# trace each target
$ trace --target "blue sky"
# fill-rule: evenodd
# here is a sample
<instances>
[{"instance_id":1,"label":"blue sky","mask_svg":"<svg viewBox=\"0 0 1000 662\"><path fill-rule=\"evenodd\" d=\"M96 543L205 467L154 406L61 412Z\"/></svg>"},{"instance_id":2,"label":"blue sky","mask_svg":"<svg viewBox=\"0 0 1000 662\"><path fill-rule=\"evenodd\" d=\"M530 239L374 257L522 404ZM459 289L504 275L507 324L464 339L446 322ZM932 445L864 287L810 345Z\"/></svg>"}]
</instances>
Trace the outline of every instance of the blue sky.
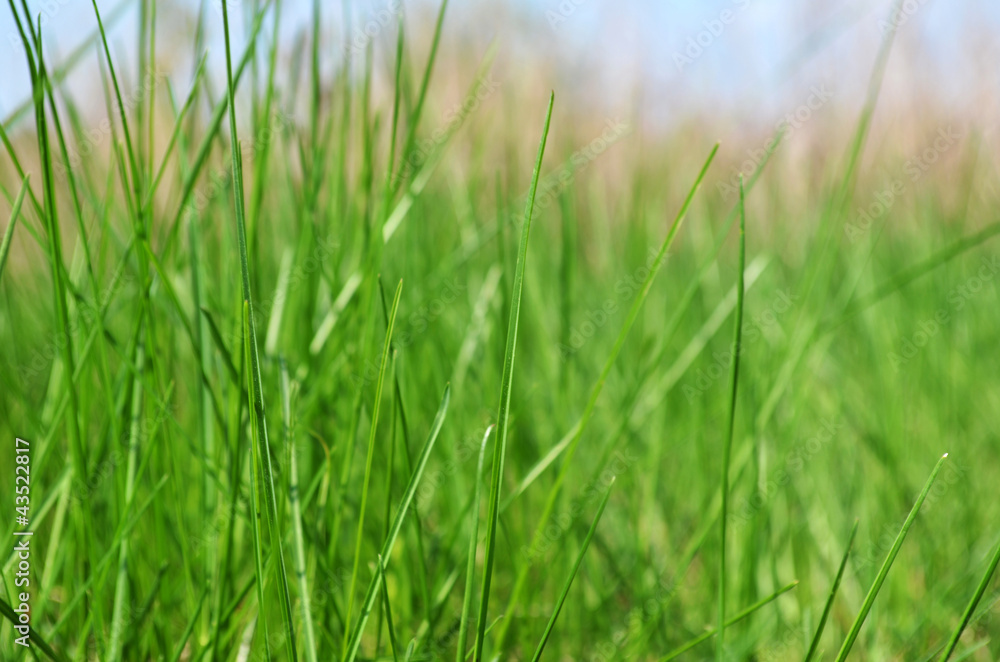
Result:
<instances>
[{"instance_id":1,"label":"blue sky","mask_svg":"<svg viewBox=\"0 0 1000 662\"><path fill-rule=\"evenodd\" d=\"M575 85L596 87L598 102L618 99L631 104L635 89L641 89L648 112L661 112L665 118L709 108L748 108L773 116L818 83L836 84L843 97L862 93L881 33L879 23L888 15L891 2L860 0L662 0L511 0L506 3L457 0L449 10L449 28L459 27L488 35L490 26L483 26L483 6L512 18L522 34L501 33L509 48L553 64ZM949 2L942 0L907 0L906 22L899 26L895 78L930 88L946 102L959 106L997 84L996 74L976 70L970 63L977 57L996 59L997 51L982 53L1000 37L1000 4L992 0ZM44 30L51 54L67 53L96 26L88 0L28 0L28 6L45 17ZM0 8L0 67L0 117L28 96L28 77L8 7ZM116 57L127 61L133 47L137 10L130 8L111 35ZM286 0L285 31L289 39L308 22L309 0ZM389 6L393 0L355 0L355 15L367 17ZM407 13L429 16L433 2L407 0ZM330 34L340 15L340 3L329 3ZM215 58L222 54L218 30L210 44ZM118 2L97 1L102 12L109 12ZM174 6L195 8L195 0L175 0ZM165 21L171 5L161 1L159 10ZM213 21L222 22L213 10Z\"/></svg>"}]
</instances>

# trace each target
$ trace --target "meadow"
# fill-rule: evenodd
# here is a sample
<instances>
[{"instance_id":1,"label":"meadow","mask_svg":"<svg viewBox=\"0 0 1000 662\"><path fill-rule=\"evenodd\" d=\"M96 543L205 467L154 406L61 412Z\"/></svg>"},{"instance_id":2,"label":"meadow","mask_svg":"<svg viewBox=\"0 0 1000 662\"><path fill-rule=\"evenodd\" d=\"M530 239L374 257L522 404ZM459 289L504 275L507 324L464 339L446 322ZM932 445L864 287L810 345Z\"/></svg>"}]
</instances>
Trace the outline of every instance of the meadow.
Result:
<instances>
[{"instance_id":1,"label":"meadow","mask_svg":"<svg viewBox=\"0 0 1000 662\"><path fill-rule=\"evenodd\" d=\"M7 542L0 593L0 660L588 660L1000 660L998 447L1000 290L1000 173L989 128L922 112L901 140L878 115L896 28L885 30L862 103L834 111L828 90L812 87L771 132L728 147L697 122L654 133L637 117L590 117L541 69L510 78L493 71L502 42L475 42L464 62L449 61L448 0L418 30L397 1L327 42L328 7L315 0L308 27L293 44L281 41L282 1L203 3L184 45L160 34L167 17L153 0L137 0L136 62L122 58L105 34L118 15L95 12L82 47L55 60L26 2L9 2L32 95L2 121L0 297L0 530ZM100 68L83 99L70 84L87 62ZM206 53L208 23L225 34L224 53ZM895 2L888 24L903 26L907 3ZM792 143L812 127L819 139Z\"/></svg>"}]
</instances>

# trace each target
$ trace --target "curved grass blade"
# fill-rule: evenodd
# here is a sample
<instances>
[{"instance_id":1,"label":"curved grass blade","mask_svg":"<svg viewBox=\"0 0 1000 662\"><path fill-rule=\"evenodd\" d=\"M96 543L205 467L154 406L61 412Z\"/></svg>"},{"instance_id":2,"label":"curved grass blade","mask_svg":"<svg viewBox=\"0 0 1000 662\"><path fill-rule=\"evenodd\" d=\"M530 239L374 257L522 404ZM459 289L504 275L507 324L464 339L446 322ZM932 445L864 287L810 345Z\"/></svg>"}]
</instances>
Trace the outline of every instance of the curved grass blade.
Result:
<instances>
[{"instance_id":1,"label":"curved grass blade","mask_svg":"<svg viewBox=\"0 0 1000 662\"><path fill-rule=\"evenodd\" d=\"M250 499L253 511L250 515L252 543L255 567L255 584L257 595L260 626L264 636L265 660L271 660L271 647L267 621L264 611L266 602L264 593L265 581L265 573L263 559L263 539L261 534L262 518L260 503L260 458L259 447L256 441L259 437L259 426L255 404L253 398L253 387L251 386L248 411L251 436L251 450L252 460L251 464ZM245 365L250 366L250 330L251 320L248 302L244 302L243 311Z\"/></svg>"},{"instance_id":2,"label":"curved grass blade","mask_svg":"<svg viewBox=\"0 0 1000 662\"><path fill-rule=\"evenodd\" d=\"M264 404L261 374L250 283L243 190L242 161L238 143L235 113L235 93L227 5L226 0L220 0L222 9L226 56L230 135L236 220L240 260L245 322L247 335L245 342L249 370L248 385L252 415L251 420L257 422L254 443L255 458L259 461L260 473L254 472L254 482L259 482L257 493L262 493L269 526L270 539L278 559L278 585L284 628L284 640L288 659L297 660L295 641L295 630L292 617L287 574L282 545L283 538L278 529L278 517ZM266 622L261 604L261 618Z\"/></svg>"},{"instance_id":3,"label":"curved grass blade","mask_svg":"<svg viewBox=\"0 0 1000 662\"><path fill-rule=\"evenodd\" d=\"M541 139L537 155L527 202L513 284L501 386L501 395L497 423L497 437L494 451L486 542L482 593L480 599L474 661L480 662L482 658L495 553L497 527L500 505L500 494L505 456L516 344L529 235L536 193L554 105L554 92L550 97Z\"/></svg>"},{"instance_id":4,"label":"curved grass blade","mask_svg":"<svg viewBox=\"0 0 1000 662\"><path fill-rule=\"evenodd\" d=\"M386 582L383 580L381 584L383 603L387 621L389 636L390 646L394 662L398 662L397 641ZM378 572L384 577L385 573L383 560L380 554L378 557Z\"/></svg>"},{"instance_id":5,"label":"curved grass blade","mask_svg":"<svg viewBox=\"0 0 1000 662\"><path fill-rule=\"evenodd\" d=\"M209 587L206 586L203 590L197 606L179 640L176 645L175 650L169 662L178 662L183 654L186 645L196 625L208 593Z\"/></svg>"},{"instance_id":6,"label":"curved grass blade","mask_svg":"<svg viewBox=\"0 0 1000 662\"><path fill-rule=\"evenodd\" d=\"M593 386L583 413L571 432L564 451L565 455L555 482L549 493L548 500L533 534L531 545L535 546L539 542L554 511L557 499L585 430L594 412L603 387L651 288L653 280L682 224L687 215L687 211L719 148L717 143L711 151L675 218L641 287L624 322L611 352L598 379ZM519 569L506 613L513 615L525 586L530 566L525 564ZM497 646L501 648L513 619L507 619L501 626L497 638ZM550 453L542 462L555 461L555 454ZM539 472L545 468L538 466Z\"/></svg>"},{"instance_id":7,"label":"curved grass blade","mask_svg":"<svg viewBox=\"0 0 1000 662\"><path fill-rule=\"evenodd\" d=\"M28 636L30 641L48 657L55 662L62 662L63 658L57 654L39 633L34 628L29 626ZM0 615L9 620L13 626L22 626L17 614L10 605L4 599L0 598Z\"/></svg>"},{"instance_id":8,"label":"curved grass blade","mask_svg":"<svg viewBox=\"0 0 1000 662\"><path fill-rule=\"evenodd\" d=\"M847 657L863 625L907 534L948 455L946 452L938 461L905 521L863 603L862 607L855 620L836 658L836 662L843 662Z\"/></svg>"},{"instance_id":9,"label":"curved grass blade","mask_svg":"<svg viewBox=\"0 0 1000 662\"><path fill-rule=\"evenodd\" d=\"M295 546L295 570L299 586L303 627L304 651L305 659L309 662L317 662L315 630L311 614L310 589L306 569L306 563L300 499L297 459L297 450L294 442L295 428L291 405L291 389L287 367L282 359L281 366L281 386L284 418L285 422L285 441L289 456L289 495Z\"/></svg>"},{"instance_id":10,"label":"curved grass blade","mask_svg":"<svg viewBox=\"0 0 1000 662\"><path fill-rule=\"evenodd\" d=\"M988 567L981 579L976 591L967 606L961 621L953 633L940 657L938 662L947 662L953 653L964 630L972 619L976 608L987 588L1000 561L1000 544L998 544Z\"/></svg>"},{"instance_id":11,"label":"curved grass blade","mask_svg":"<svg viewBox=\"0 0 1000 662\"><path fill-rule=\"evenodd\" d=\"M563 588L554 610L547 624L538 646L532 658L532 662L536 662L539 660L565 602L566 598L592 539L608 502L615 481L614 477L607 489L570 573Z\"/></svg>"},{"instance_id":12,"label":"curved grass blade","mask_svg":"<svg viewBox=\"0 0 1000 662\"><path fill-rule=\"evenodd\" d=\"M849 539L848 544L843 556L836 576L830 592L811 644L806 656L804 662L810 662L817 650L836 595L838 591L854 541L858 528L858 520L855 520Z\"/></svg>"},{"instance_id":13,"label":"curved grass blade","mask_svg":"<svg viewBox=\"0 0 1000 662\"><path fill-rule=\"evenodd\" d=\"M729 474L734 430L739 374L740 359L742 351L742 325L745 289L744 275L745 269L745 194L742 175L739 182L740 195L740 224L737 301L735 313L733 339L731 349L731 367L729 384L730 396L728 414L727 434L724 443L721 482L720 544L718 578L718 633L716 653L717 661L722 662L725 658L725 634L726 620L725 616L726 596L726 537L729 489Z\"/></svg>"},{"instance_id":14,"label":"curved grass blade","mask_svg":"<svg viewBox=\"0 0 1000 662\"><path fill-rule=\"evenodd\" d=\"M134 498L141 431L140 424L143 408L143 388L141 382L143 372L145 368L145 346L142 340L143 324L140 323L137 339L136 358L136 371L133 375L132 382L131 422L130 427L125 489L125 503L130 503ZM125 602L128 598L129 588L129 568L130 540L124 536L121 543L113 606L111 638L109 660L119 660L122 652L122 645L125 635Z\"/></svg>"},{"instance_id":15,"label":"curved grass blade","mask_svg":"<svg viewBox=\"0 0 1000 662\"><path fill-rule=\"evenodd\" d=\"M800 583L796 580L783 587L769 596L755 603L727 620L726 625L728 626L733 625L745 619L763 607L777 599L781 595L795 588ZM717 628L712 628L680 647L660 659L659 662L666 662L677 658L684 653L714 636L718 632Z\"/></svg>"},{"instance_id":16,"label":"curved grass blade","mask_svg":"<svg viewBox=\"0 0 1000 662\"><path fill-rule=\"evenodd\" d=\"M386 368L390 352L393 330L401 296L402 280L397 286L391 308L388 316L386 333L375 390L363 483L360 501L354 560L348 594L345 621L345 634L343 645L346 653L347 637L350 629L356 584L360 561L367 501L375 451L375 443Z\"/></svg>"},{"instance_id":17,"label":"curved grass blade","mask_svg":"<svg viewBox=\"0 0 1000 662\"><path fill-rule=\"evenodd\" d=\"M470 534L469 547L467 559L466 580L456 653L456 662L463 662L467 655L467 643L469 627L469 618L471 613L476 561L476 552L478 544L479 516L481 497L481 487L483 476L487 443L494 426L490 425L487 429L482 440L477 467L472 510L472 528Z\"/></svg>"},{"instance_id":18,"label":"curved grass blade","mask_svg":"<svg viewBox=\"0 0 1000 662\"><path fill-rule=\"evenodd\" d=\"M402 527L424 472L430 455L444 422L450 401L450 385L445 390L437 413L406 488L388 535L383 544L380 554L383 559L390 558L397 537ZM382 579L382 570L378 568L366 592L359 618L354 627L344 662L352 662L356 659L365 625L376 600Z\"/></svg>"},{"instance_id":19,"label":"curved grass blade","mask_svg":"<svg viewBox=\"0 0 1000 662\"><path fill-rule=\"evenodd\" d=\"M24 197L28 189L28 184L30 175L26 175L23 180L20 190L14 202L8 226L5 231L2 243L0 246L0 279L2 276L12 240L13 233L19 216Z\"/></svg>"}]
</instances>

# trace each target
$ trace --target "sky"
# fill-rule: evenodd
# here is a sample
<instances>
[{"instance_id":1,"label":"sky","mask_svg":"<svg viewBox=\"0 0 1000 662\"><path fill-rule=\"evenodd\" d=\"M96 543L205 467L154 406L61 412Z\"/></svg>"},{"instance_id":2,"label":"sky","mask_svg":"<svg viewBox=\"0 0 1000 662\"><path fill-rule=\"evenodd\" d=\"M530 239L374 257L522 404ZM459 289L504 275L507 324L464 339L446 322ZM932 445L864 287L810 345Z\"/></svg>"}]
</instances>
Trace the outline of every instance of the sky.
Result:
<instances>
[{"instance_id":1,"label":"sky","mask_svg":"<svg viewBox=\"0 0 1000 662\"><path fill-rule=\"evenodd\" d=\"M480 36L484 43L494 37L526 63L542 61L552 66L562 80L609 113L635 103L638 93L644 112L667 123L708 109L733 111L752 116L780 117L820 85L834 89L838 102L863 95L871 65L890 14L891 0L614 0L516 0L484 2L477 0L454 0L449 8L447 29ZM983 64L999 61L1000 4L994 0L904 0L888 89L904 98L918 88L946 106L964 108L997 89L999 69ZM27 0L31 10L41 16L50 58L57 60L85 39L96 26L90 0ZM28 97L27 67L8 7L0 10L0 118ZM138 4L133 0L111 32L112 53L127 66L134 49ZM285 0L284 31L287 44L309 23L309 0ZM361 23L391 14L400 0L355 0L351 7ZM160 21L175 22L180 10L196 11L196 0L159 1ZM408 0L404 4L408 19L415 17L425 25L432 19L436 3ZM212 9L211 58L222 58L221 15ZM329 14L328 37L339 35L341 3L328 3L323 10ZM86 95L94 81L83 68L73 92ZM106 16L119 2L99 0L96 4ZM391 30L378 28L375 39L391 43ZM97 73L94 57L89 57L90 72ZM229 0L238 13L240 0Z\"/></svg>"}]
</instances>

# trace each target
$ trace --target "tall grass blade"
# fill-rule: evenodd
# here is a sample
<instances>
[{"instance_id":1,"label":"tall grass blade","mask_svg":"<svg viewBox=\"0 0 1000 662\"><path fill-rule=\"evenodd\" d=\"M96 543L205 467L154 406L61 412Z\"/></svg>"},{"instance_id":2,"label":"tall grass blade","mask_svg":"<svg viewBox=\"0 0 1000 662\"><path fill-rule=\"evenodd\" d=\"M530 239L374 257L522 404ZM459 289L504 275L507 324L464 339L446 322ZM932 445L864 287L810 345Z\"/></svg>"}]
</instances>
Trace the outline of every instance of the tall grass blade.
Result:
<instances>
[{"instance_id":1,"label":"tall grass blade","mask_svg":"<svg viewBox=\"0 0 1000 662\"><path fill-rule=\"evenodd\" d=\"M256 455L260 463L260 473L254 472L253 476L264 499L272 547L278 558L278 585L284 628L284 638L288 659L296 660L295 630L292 617L287 574L279 525L270 450L264 404L260 364L251 291L243 191L242 162L237 137L235 106L235 94L227 4L226 0L221 0L227 69L227 82L234 196L236 220L247 336L245 340L248 364L248 386L251 408L257 423L254 447ZM264 604L260 604L261 618L266 623Z\"/></svg>"},{"instance_id":2,"label":"tall grass blade","mask_svg":"<svg viewBox=\"0 0 1000 662\"><path fill-rule=\"evenodd\" d=\"M281 384L285 431L285 442L289 457L289 498L295 546L295 570L299 585L303 631L304 658L310 662L316 662L317 658L316 636L311 611L310 588L307 575L305 545L303 532L298 471L298 451L295 441L295 423L292 412L291 397L291 387L286 363L281 361Z\"/></svg>"},{"instance_id":3,"label":"tall grass blade","mask_svg":"<svg viewBox=\"0 0 1000 662\"><path fill-rule=\"evenodd\" d=\"M742 352L742 328L745 286L744 278L745 266L745 195L742 176L739 183L740 193L740 224L737 299L734 322L733 339L730 354L729 398L727 431L724 439L722 469L720 482L721 512L719 524L720 536L720 543L718 577L718 631L716 655L718 661L722 662L725 658L726 596L726 543L729 488L729 475L735 422L740 360Z\"/></svg>"},{"instance_id":4,"label":"tall grass blade","mask_svg":"<svg viewBox=\"0 0 1000 662\"><path fill-rule=\"evenodd\" d=\"M532 658L532 662L538 662L550 637L556 621L565 603L567 596L587 550L595 534L599 522L604 512L616 478L612 478L611 483L607 489L574 564L558 598L556 605L544 631L538 646Z\"/></svg>"},{"instance_id":5,"label":"tall grass blade","mask_svg":"<svg viewBox=\"0 0 1000 662\"><path fill-rule=\"evenodd\" d=\"M940 657L938 662L947 662L955 650L964 630L970 622L977 606L989 585L992 578L1000 561L1000 544L998 544L991 560L963 614L962 619L949 639L945 649Z\"/></svg>"},{"instance_id":6,"label":"tall grass blade","mask_svg":"<svg viewBox=\"0 0 1000 662\"><path fill-rule=\"evenodd\" d=\"M467 557L466 579L456 652L456 662L463 662L467 656L467 646L474 591L474 585L476 562L476 554L478 547L479 521L483 475L485 466L485 459L487 443L494 426L490 425L486 430L481 445L478 459L472 504L472 520Z\"/></svg>"},{"instance_id":7,"label":"tall grass blade","mask_svg":"<svg viewBox=\"0 0 1000 662\"><path fill-rule=\"evenodd\" d=\"M825 605L809 649L806 655L804 662L810 662L818 650L818 647L842 579L858 528L858 519L855 522L850 533L849 540Z\"/></svg>"},{"instance_id":8,"label":"tall grass blade","mask_svg":"<svg viewBox=\"0 0 1000 662\"><path fill-rule=\"evenodd\" d=\"M767 597L762 599L733 616L727 620L726 625L731 626L745 619L763 607L777 599L781 595L793 589L798 585L799 581L793 581ZM659 662L666 662L678 658L684 653L714 636L718 632L718 628L712 628L680 647L663 657L659 659Z\"/></svg>"},{"instance_id":9,"label":"tall grass blade","mask_svg":"<svg viewBox=\"0 0 1000 662\"><path fill-rule=\"evenodd\" d=\"M29 186L29 176L25 176L18 194L13 205L8 225L4 233L2 244L0 244L0 278L1 280L12 241L14 230L16 226L20 211L24 198Z\"/></svg>"},{"instance_id":10,"label":"tall grass blade","mask_svg":"<svg viewBox=\"0 0 1000 662\"><path fill-rule=\"evenodd\" d=\"M558 453L550 452L536 468L539 472L554 461L559 453L565 453L560 469L540 518L535 527L531 545L535 546L541 538L555 508L558 496L588 424L592 417L605 383L652 286L653 279L658 271L687 214L689 207L719 148L717 143L709 154L675 218L637 294L599 377L593 386L580 419L567 436L566 444ZM514 613L526 584L530 564L523 564L519 569L507 608L508 615ZM513 619L508 618L501 624L497 639L497 647L501 648ZM539 474L535 473L532 480Z\"/></svg>"},{"instance_id":11,"label":"tall grass blade","mask_svg":"<svg viewBox=\"0 0 1000 662\"><path fill-rule=\"evenodd\" d=\"M500 505L500 496L507 439L509 412L512 389L514 362L529 236L536 193L554 105L554 92L550 97L541 139L534 167L522 228L518 255L513 284L501 386L501 394L497 422L497 433L494 449L487 527L483 581L478 618L474 661L478 662L482 659L495 554L496 536Z\"/></svg>"},{"instance_id":12,"label":"tall grass blade","mask_svg":"<svg viewBox=\"0 0 1000 662\"><path fill-rule=\"evenodd\" d=\"M375 452L375 442L383 390L385 373L389 358L393 332L402 290L402 280L397 286L388 318L386 332L375 390L367 452L364 479L362 484L353 567L347 600L343 646L346 651L350 629L355 590L360 561L367 501Z\"/></svg>"},{"instance_id":13,"label":"tall grass blade","mask_svg":"<svg viewBox=\"0 0 1000 662\"><path fill-rule=\"evenodd\" d=\"M405 520L427 465L428 460L446 417L450 400L450 385L445 390L438 410L420 454L417 459L412 473L398 508L388 535L379 554L384 559L390 558L396 540ZM371 611L376 601L383 576L378 568L367 589L358 620L354 627L344 662L352 662L356 659L364 629Z\"/></svg>"},{"instance_id":14,"label":"tall grass blade","mask_svg":"<svg viewBox=\"0 0 1000 662\"><path fill-rule=\"evenodd\" d=\"M848 634L836 658L836 662L843 662L847 657L856 640L861 629L903 543L911 526L915 520L924 501L949 454L945 453L937 462L905 521L878 573Z\"/></svg>"}]
</instances>

